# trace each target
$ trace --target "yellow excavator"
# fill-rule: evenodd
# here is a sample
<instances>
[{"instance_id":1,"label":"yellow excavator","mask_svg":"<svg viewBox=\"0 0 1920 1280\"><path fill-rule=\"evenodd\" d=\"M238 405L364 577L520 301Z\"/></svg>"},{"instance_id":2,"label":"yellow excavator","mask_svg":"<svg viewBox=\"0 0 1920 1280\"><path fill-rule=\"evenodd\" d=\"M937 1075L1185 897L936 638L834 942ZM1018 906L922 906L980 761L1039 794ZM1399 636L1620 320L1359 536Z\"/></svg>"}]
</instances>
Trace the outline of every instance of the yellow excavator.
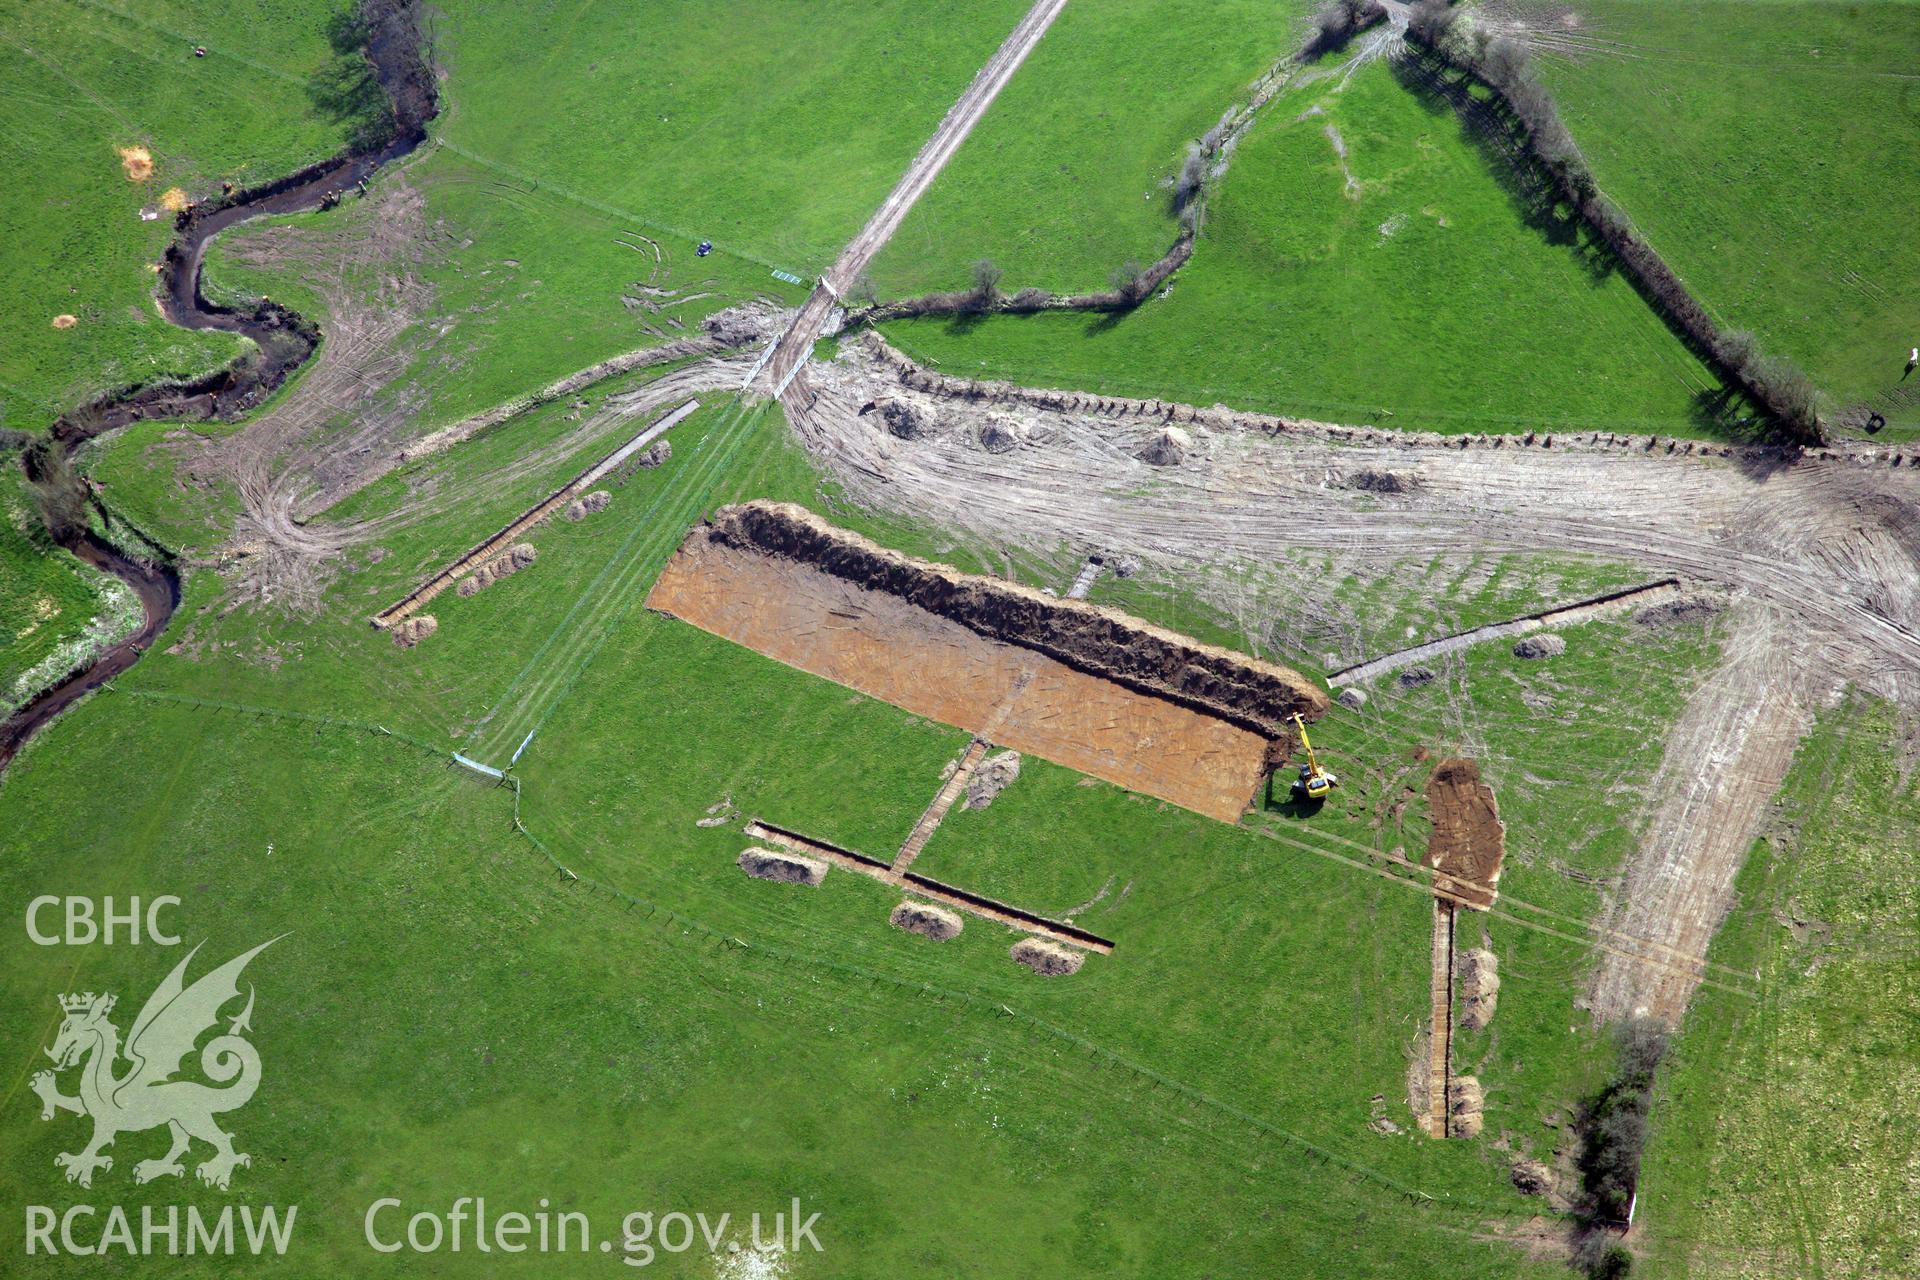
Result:
<instances>
[{"instance_id":1,"label":"yellow excavator","mask_svg":"<svg viewBox=\"0 0 1920 1280\"><path fill-rule=\"evenodd\" d=\"M1297 712L1292 718L1298 731L1302 747L1306 754L1306 762L1300 766L1299 775L1290 785L1294 798L1305 801L1323 801L1334 787L1340 785L1337 776L1323 768L1319 763L1312 746L1302 717Z\"/></svg>"}]
</instances>

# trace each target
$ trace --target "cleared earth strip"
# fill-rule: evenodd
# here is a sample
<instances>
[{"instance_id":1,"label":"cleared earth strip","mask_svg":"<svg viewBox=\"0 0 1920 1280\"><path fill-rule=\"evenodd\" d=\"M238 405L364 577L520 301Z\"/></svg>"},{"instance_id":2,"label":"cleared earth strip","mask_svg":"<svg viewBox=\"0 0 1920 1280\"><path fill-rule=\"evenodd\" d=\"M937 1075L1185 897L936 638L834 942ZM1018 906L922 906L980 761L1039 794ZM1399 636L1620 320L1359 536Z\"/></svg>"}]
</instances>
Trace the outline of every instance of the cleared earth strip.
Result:
<instances>
[{"instance_id":1,"label":"cleared earth strip","mask_svg":"<svg viewBox=\"0 0 1920 1280\"><path fill-rule=\"evenodd\" d=\"M1104 955L1112 953L1115 943L1090 932L915 873L897 873L892 865L869 856L753 818L744 829L750 837L851 870L889 884L902 886L944 905L1027 932Z\"/></svg>"},{"instance_id":2,"label":"cleared earth strip","mask_svg":"<svg viewBox=\"0 0 1920 1280\"><path fill-rule=\"evenodd\" d=\"M1429 1133L1435 1137L1448 1137L1450 1110L1452 1006L1455 906L1440 895L1435 897L1432 938L1431 1005L1431 1031L1429 1043Z\"/></svg>"},{"instance_id":3,"label":"cleared earth strip","mask_svg":"<svg viewBox=\"0 0 1920 1280\"><path fill-rule=\"evenodd\" d=\"M1408 452L1503 451L1509 457L1536 452L1636 455L1683 465L1696 458L1725 458L1762 472L1798 461L1839 462L1862 468L1920 470L1920 451L1899 443L1838 440L1816 449L1777 443L1738 443L1597 430L1492 431L1451 434L1326 421L1149 398L1144 399L1046 387L1031 387L1004 380L955 377L926 367L869 328L842 342L842 357L858 365L863 378L883 365L887 382L978 409L1006 403L1051 413L1072 413L1108 419L1134 419L1328 445L1385 447ZM810 430L817 415L806 414L798 426Z\"/></svg>"},{"instance_id":4,"label":"cleared earth strip","mask_svg":"<svg viewBox=\"0 0 1920 1280\"><path fill-rule=\"evenodd\" d=\"M698 409L701 402L692 398L595 463L501 529L466 552L399 601L374 616L372 625L386 630L452 585L458 578L500 552L523 532L545 520L556 510Z\"/></svg>"},{"instance_id":5,"label":"cleared earth strip","mask_svg":"<svg viewBox=\"0 0 1920 1280\"><path fill-rule=\"evenodd\" d=\"M1667 600L1681 593L1681 582L1671 577L1638 586L1608 593L1450 635L1336 671L1326 678L1329 685L1336 688L1367 681L1377 676L1489 640L1520 635L1556 626L1581 623L1622 611Z\"/></svg>"},{"instance_id":6,"label":"cleared earth strip","mask_svg":"<svg viewBox=\"0 0 1920 1280\"><path fill-rule=\"evenodd\" d=\"M1766 828L1770 803L1784 781L1808 718L1807 704L1778 634L1795 623L1755 609L1729 640L1730 660L1697 690L1668 737L1662 761L1647 789L1642 818L1647 827L1603 922L1608 928L1663 939L1688 965L1653 965L1645 956L1610 954L1601 956L1584 999L1596 1018L1605 1022L1647 1015L1678 1026L1705 965L1710 942L1735 899L1735 880L1753 842Z\"/></svg>"},{"instance_id":7,"label":"cleared earth strip","mask_svg":"<svg viewBox=\"0 0 1920 1280\"><path fill-rule=\"evenodd\" d=\"M892 871L903 875L938 828L947 813L966 787L974 772L985 755L989 745L983 738L975 737L969 743L951 775L947 778L902 845L892 865Z\"/></svg>"}]
</instances>

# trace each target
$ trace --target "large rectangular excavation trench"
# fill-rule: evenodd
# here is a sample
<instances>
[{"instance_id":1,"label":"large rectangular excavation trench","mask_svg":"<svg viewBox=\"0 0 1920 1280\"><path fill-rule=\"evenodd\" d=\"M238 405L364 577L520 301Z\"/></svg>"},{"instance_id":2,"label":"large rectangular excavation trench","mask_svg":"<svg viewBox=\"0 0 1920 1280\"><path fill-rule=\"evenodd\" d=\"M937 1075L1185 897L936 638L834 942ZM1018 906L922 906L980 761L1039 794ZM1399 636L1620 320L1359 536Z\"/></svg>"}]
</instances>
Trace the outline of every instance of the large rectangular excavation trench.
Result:
<instances>
[{"instance_id":1,"label":"large rectangular excavation trench","mask_svg":"<svg viewBox=\"0 0 1920 1280\"><path fill-rule=\"evenodd\" d=\"M1318 718L1328 709L1326 695L1293 670L1200 643L1115 611L900 555L828 524L796 505L758 502L723 508L692 531L655 583L647 605L776 659L914 712L1221 821L1237 822L1270 767L1293 749L1290 715Z\"/></svg>"}]
</instances>

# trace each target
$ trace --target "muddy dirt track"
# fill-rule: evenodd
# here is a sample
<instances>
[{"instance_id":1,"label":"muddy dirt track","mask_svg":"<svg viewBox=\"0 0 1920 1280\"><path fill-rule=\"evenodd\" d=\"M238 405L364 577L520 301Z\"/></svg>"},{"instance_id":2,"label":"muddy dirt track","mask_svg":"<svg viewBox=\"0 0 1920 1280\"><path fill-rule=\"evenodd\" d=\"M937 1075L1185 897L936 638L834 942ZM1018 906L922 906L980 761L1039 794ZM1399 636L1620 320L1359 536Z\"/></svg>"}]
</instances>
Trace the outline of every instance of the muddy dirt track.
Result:
<instances>
[{"instance_id":1,"label":"muddy dirt track","mask_svg":"<svg viewBox=\"0 0 1920 1280\"><path fill-rule=\"evenodd\" d=\"M755 384L767 392L779 392L805 363L841 297L885 245L915 203L929 187L1065 7L1067 0L1037 0L959 97L878 210L845 249L783 334Z\"/></svg>"},{"instance_id":2,"label":"muddy dirt track","mask_svg":"<svg viewBox=\"0 0 1920 1280\"><path fill-rule=\"evenodd\" d=\"M1302 552L1333 553L1349 568L1385 570L1407 559L1503 551L1584 552L1730 592L1734 634L1728 664L1689 704L1636 823L1645 833L1607 923L1700 959L1731 898L1733 877L1783 776L1807 714L1850 682L1909 706L1920 705L1920 573L1913 530L1920 526L1920 473L1900 449L1847 444L1815 453L1656 440L1608 433L1467 438L1395 433L1183 406L951 380L919 368L866 333L830 364L810 366L805 386L786 401L797 435L858 501L1043 556L1065 547L1176 570L1203 596L1258 566L1285 564ZM1599 1019L1646 1011L1672 1020L1685 1007L1693 982L1625 957L1605 957L1585 999ZM908 441L890 434L871 405L888 398L908 402L932 428ZM1192 436L1192 447L1178 466L1153 466L1139 458L1170 423ZM990 424L1016 447L991 452L980 435ZM1360 476L1397 478L1391 485L1353 483Z\"/></svg>"}]
</instances>

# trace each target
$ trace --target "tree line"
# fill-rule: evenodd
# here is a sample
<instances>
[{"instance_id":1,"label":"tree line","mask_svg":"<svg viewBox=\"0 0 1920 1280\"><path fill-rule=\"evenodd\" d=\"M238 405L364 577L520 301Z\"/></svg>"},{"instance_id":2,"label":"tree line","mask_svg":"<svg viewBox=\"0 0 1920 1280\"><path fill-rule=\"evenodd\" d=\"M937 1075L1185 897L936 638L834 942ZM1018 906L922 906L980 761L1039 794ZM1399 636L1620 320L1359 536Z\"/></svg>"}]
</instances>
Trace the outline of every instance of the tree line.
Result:
<instances>
[{"instance_id":1,"label":"tree line","mask_svg":"<svg viewBox=\"0 0 1920 1280\"><path fill-rule=\"evenodd\" d=\"M1559 196L1611 253L1648 301L1771 420L1801 444L1825 443L1811 379L1787 358L1764 355L1752 333L1721 328L1660 255L1636 232L1619 206L1601 192L1587 161L1561 118L1554 98L1539 78L1526 45L1480 27L1466 33L1450 0L1418 0L1409 14L1407 39L1446 67L1487 87L1530 158L1544 171Z\"/></svg>"}]
</instances>

